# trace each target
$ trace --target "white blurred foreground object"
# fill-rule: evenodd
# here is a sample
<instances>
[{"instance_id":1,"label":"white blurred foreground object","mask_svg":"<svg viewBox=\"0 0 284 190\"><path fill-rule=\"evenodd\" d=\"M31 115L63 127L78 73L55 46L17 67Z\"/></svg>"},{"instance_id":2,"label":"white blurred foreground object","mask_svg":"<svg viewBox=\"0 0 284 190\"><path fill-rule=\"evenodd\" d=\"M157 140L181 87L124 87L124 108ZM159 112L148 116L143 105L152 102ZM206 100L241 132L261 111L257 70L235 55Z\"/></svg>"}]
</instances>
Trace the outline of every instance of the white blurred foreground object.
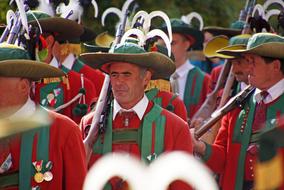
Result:
<instances>
[{"instance_id":1,"label":"white blurred foreground object","mask_svg":"<svg viewBox=\"0 0 284 190\"><path fill-rule=\"evenodd\" d=\"M0 118L0 139L5 138L10 136L37 128L47 126L51 123L51 121L46 112L40 109L34 113L31 117L21 117L15 118L12 120L1 120Z\"/></svg>"},{"instance_id":2,"label":"white blurred foreground object","mask_svg":"<svg viewBox=\"0 0 284 190\"><path fill-rule=\"evenodd\" d=\"M128 182L130 190L166 190L171 183L176 180L181 180L189 184L196 190L217 190L218 187L209 170L192 156L179 151L163 154L148 167L140 161L132 157L117 153L109 154L97 161L88 172L84 185L83 190L102 190L105 184L114 176L118 176Z\"/></svg>"}]
</instances>

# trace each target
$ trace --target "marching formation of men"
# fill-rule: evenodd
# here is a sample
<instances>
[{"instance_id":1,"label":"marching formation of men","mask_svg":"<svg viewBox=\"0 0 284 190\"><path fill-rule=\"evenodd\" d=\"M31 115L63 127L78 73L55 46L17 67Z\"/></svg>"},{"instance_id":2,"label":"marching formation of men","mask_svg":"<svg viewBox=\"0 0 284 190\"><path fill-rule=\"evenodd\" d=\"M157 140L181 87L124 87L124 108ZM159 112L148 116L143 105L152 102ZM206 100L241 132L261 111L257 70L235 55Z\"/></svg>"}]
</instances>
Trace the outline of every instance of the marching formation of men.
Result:
<instances>
[{"instance_id":1,"label":"marching formation of men","mask_svg":"<svg viewBox=\"0 0 284 190\"><path fill-rule=\"evenodd\" d=\"M62 17L38 10L22 11L24 6L17 1L18 12L6 19L11 19L3 29L0 41L0 133L0 189L9 190L82 190L88 170L105 155L111 153L122 153L136 158L149 165L164 153L180 151L192 156L211 169L214 179L221 190L284 189L283 134L284 118L284 38L270 27L268 21L248 13L246 21L239 21L233 24L232 28L206 27L202 30L193 27L189 21L177 18L170 19L160 11L155 12L165 23L159 26L148 26L150 17L138 12L131 26L126 26L127 13L118 27L117 36L113 37L106 32L98 35L93 31L74 20L69 16ZM115 175L105 185L105 190L120 190L131 189L127 180ZM168 189L173 190L195 189L193 185L178 178L169 184ZM46 123L33 124L31 117L38 113L45 115ZM21 129L15 129L14 120L22 120ZM95 41L96 45L85 44L84 49L81 43ZM188 175L195 175L195 171L188 171ZM8 123L8 127L1 123ZM274 176L270 173L276 171Z\"/></svg>"}]
</instances>

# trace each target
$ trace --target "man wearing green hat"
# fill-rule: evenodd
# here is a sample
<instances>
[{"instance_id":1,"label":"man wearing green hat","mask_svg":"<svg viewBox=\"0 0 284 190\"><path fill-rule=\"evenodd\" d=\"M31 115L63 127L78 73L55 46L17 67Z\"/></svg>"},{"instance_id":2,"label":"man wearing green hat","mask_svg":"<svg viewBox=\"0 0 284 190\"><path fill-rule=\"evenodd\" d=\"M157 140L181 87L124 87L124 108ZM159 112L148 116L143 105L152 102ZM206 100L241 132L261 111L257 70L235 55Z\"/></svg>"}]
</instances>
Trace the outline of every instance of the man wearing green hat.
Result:
<instances>
[{"instance_id":1,"label":"man wearing green hat","mask_svg":"<svg viewBox=\"0 0 284 190\"><path fill-rule=\"evenodd\" d=\"M283 49L284 45L284 41L283 37L274 34L266 33L259 33L254 35L250 38L246 47L241 46L227 50L221 50L217 53L237 57L239 57L250 64L250 69L248 78L250 84L256 88L254 94L250 96L248 100L242 108L236 108L225 116L222 120L222 124L213 146L194 139L194 150L201 155L206 164L215 172L221 174L221 180L220 182L222 189L249 189L253 188L255 174L253 173L258 151L258 137L261 132L276 127L275 122L267 122L272 121L278 118L284 113L284 64L283 60L284 56Z\"/></svg>"},{"instance_id":2,"label":"man wearing green hat","mask_svg":"<svg viewBox=\"0 0 284 190\"><path fill-rule=\"evenodd\" d=\"M70 119L60 114L50 111L41 108L36 108L35 102L31 100L30 93L33 82L44 78L57 77L61 77L66 74L58 69L44 63L30 60L27 51L14 45L4 44L0 44L0 113L0 117L5 119L12 120L19 118L28 118L32 116L37 109L39 109L51 119L51 125L40 127L31 131L8 138L4 147L0 151L0 189L18 189L22 190L27 189L37 189L46 190L50 189L65 190L77 190L82 189L83 181L86 174L85 152L78 126Z\"/></svg>"},{"instance_id":3,"label":"man wearing green hat","mask_svg":"<svg viewBox=\"0 0 284 190\"><path fill-rule=\"evenodd\" d=\"M226 59L231 63L231 70L236 80L232 85L233 86L229 89L230 93L231 98L232 97L245 88L248 84L248 77L250 69L250 64L238 57L227 56L216 52L222 49L230 49L238 47L243 46L245 47L251 35L244 34L242 35L238 35L233 37L228 40L228 38L224 36L217 36L207 43L204 49L204 55L210 58L215 57ZM225 89L222 89L217 92L215 99L212 98L211 93L201 107L192 119L191 126L198 128L206 119L210 118L212 112L219 108L222 97L223 91ZM210 144L212 144L215 138L220 126L218 123L215 127L211 128L207 133L202 136L202 140ZM210 90L214 91L216 85L223 66L218 67L214 68L211 75L211 79ZM208 102L210 102L212 107L209 107ZM212 104L211 102L215 100Z\"/></svg>"},{"instance_id":4,"label":"man wearing green hat","mask_svg":"<svg viewBox=\"0 0 284 190\"><path fill-rule=\"evenodd\" d=\"M94 82L98 75L95 73L100 73L99 71L95 71L91 68L83 64L80 60L76 59L75 54L80 54L80 44L73 44L68 42L83 41L89 38L88 30L74 21L58 17L51 17L46 13L39 11L30 11L27 13L29 22L33 26L42 28L43 33L39 38L44 42L40 42L48 47L44 50L36 50L39 59L53 66L61 69L67 74L67 78L59 78L36 83L35 90L35 101L48 108L53 109L73 119L76 123L80 122L82 116L86 114L90 105L98 95L93 82L85 77L91 75ZM36 22L34 17L38 19Z\"/></svg>"},{"instance_id":5,"label":"man wearing green hat","mask_svg":"<svg viewBox=\"0 0 284 190\"><path fill-rule=\"evenodd\" d=\"M188 51L192 48L198 48L202 49L203 35L199 30L193 28L179 19L172 19L171 23L173 34L173 38L171 46L175 59L175 64L177 69L175 73L171 76L171 80L173 92L178 94L179 96L184 102L186 106L188 114L188 118L191 119L192 117L202 104L206 98L208 92L210 79L209 75L205 74L198 68L192 65L188 59ZM161 30L166 31L166 26L162 26Z\"/></svg>"},{"instance_id":6,"label":"man wearing green hat","mask_svg":"<svg viewBox=\"0 0 284 190\"><path fill-rule=\"evenodd\" d=\"M191 140L187 123L172 113L149 101L145 94L144 90L148 83L151 79L164 78L175 70L174 63L166 56L157 52L147 52L139 46L133 43L126 42L126 43L115 46L113 53L90 53L82 54L81 58L89 65L96 68L100 68L104 72L110 75L110 79L114 98L112 102L107 124L104 134L92 134L95 139L95 144L91 148L93 152L89 163L89 167L103 155L109 152L124 152L136 156L146 163L150 163L158 156L164 152L179 150L192 153ZM178 181L170 185L170 189L188 189L187 185ZM112 189L121 189L123 185L122 180L114 179L111 182Z\"/></svg>"}]
</instances>

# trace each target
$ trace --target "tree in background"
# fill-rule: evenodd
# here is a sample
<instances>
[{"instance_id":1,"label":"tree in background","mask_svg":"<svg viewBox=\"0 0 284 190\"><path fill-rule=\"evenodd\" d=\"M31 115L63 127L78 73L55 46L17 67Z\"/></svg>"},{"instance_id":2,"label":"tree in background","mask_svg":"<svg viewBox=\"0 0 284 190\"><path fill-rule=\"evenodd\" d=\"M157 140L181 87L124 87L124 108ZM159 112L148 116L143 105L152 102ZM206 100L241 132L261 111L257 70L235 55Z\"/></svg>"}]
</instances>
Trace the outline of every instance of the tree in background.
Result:
<instances>
[{"instance_id":1,"label":"tree in background","mask_svg":"<svg viewBox=\"0 0 284 190\"><path fill-rule=\"evenodd\" d=\"M176 17L180 17L189 13L193 11L197 12L201 14L203 18L205 26L214 25L218 26L229 27L231 23L238 19L240 10L244 8L246 0L154 0L137 0L135 1L139 6L136 12L139 10L144 10L150 12L155 10L159 10L163 11L168 14L170 18ZM97 0L99 8L99 15L97 19L93 17L94 10L91 4L91 0L80 0L80 1L84 8L84 11L82 19L84 24L93 29L98 33L107 30L114 34L115 27L113 27L118 20L117 16L108 16L106 20L106 26L103 28L101 25L101 15L107 8L112 7L116 7L120 9L125 1L125 0L115 0L110 1L100 0L102 1ZM6 23L6 14L7 10L11 9L8 3L10 1L0 1L0 23ZM50 0L50 2L53 2L55 6L61 2L68 3L68 0ZM37 4L38 0L29 0L30 5L33 9Z\"/></svg>"}]
</instances>

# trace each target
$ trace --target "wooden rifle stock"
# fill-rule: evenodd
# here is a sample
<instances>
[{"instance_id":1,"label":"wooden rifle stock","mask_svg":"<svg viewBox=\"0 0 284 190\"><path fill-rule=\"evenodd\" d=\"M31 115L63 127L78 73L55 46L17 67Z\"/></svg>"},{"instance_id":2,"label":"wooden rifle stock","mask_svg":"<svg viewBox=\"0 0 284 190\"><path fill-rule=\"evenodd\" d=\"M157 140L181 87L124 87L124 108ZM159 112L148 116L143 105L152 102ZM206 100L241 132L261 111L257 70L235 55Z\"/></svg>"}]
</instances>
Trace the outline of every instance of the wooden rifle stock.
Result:
<instances>
[{"instance_id":1,"label":"wooden rifle stock","mask_svg":"<svg viewBox=\"0 0 284 190\"><path fill-rule=\"evenodd\" d=\"M215 110L217 105L216 104L218 93L222 88L224 88L228 74L229 74L231 66L231 63L228 61L226 59L222 69L217 81L216 85L213 91L209 94L208 95L205 101L202 105L198 111L194 116L194 118L200 118L198 117L205 118L205 119L210 117L211 113Z\"/></svg>"},{"instance_id":2,"label":"wooden rifle stock","mask_svg":"<svg viewBox=\"0 0 284 190\"><path fill-rule=\"evenodd\" d=\"M212 113L211 118L204 124L198 129L195 132L195 137L198 138L199 138L206 133L209 129L213 127L216 122L222 117L233 109L237 107L238 107L242 108L244 105L246 101L250 96L254 90L255 88L250 85L240 92L235 96L230 99L224 106Z\"/></svg>"},{"instance_id":3,"label":"wooden rifle stock","mask_svg":"<svg viewBox=\"0 0 284 190\"><path fill-rule=\"evenodd\" d=\"M109 75L105 75L105 77L103 85L97 102L92 120L91 126L88 134L84 141L84 143L86 154L87 163L88 163L91 157L92 152L92 148L97 139L99 133L102 134L105 132L106 128L107 120L112 99L111 90L110 79ZM110 51L114 49L115 45L119 44L124 33L125 29L126 22L129 11L127 10L125 13L124 18L118 29L114 43Z\"/></svg>"}]
</instances>

